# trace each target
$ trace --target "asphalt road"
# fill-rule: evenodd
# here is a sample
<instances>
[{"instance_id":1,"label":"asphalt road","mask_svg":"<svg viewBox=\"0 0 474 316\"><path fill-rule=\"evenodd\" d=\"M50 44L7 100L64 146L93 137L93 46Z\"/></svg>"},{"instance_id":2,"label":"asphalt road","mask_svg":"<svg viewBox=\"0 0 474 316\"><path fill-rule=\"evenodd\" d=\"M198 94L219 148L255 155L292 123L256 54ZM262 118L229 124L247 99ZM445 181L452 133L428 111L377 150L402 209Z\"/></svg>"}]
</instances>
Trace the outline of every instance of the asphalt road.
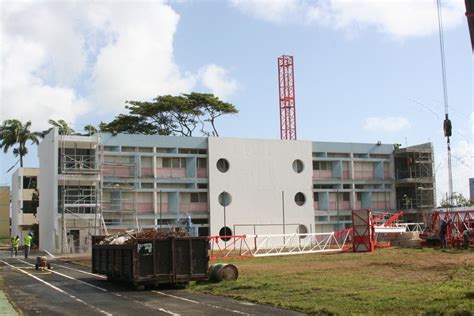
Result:
<instances>
[{"instance_id":1,"label":"asphalt road","mask_svg":"<svg viewBox=\"0 0 474 316\"><path fill-rule=\"evenodd\" d=\"M5 281L5 291L15 305L27 315L131 315L135 316L144 315L301 315L295 312L236 300L228 298L196 293L190 293L185 290L169 289L162 289L137 291L125 285L109 282L104 276L93 274L86 268L71 263L57 262L52 262L52 269L45 271L36 271L34 265L36 259L8 258L1 256L0 261L0 273Z\"/></svg>"}]
</instances>

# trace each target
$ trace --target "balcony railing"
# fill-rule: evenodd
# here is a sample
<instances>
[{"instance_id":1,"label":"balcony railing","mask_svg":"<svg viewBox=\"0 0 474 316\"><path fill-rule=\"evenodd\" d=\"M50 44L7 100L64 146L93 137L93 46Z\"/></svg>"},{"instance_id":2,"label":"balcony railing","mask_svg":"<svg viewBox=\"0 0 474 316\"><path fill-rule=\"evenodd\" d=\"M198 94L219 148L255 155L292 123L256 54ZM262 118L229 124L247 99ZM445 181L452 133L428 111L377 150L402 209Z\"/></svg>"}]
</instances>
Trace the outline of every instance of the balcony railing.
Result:
<instances>
[{"instance_id":1,"label":"balcony railing","mask_svg":"<svg viewBox=\"0 0 474 316\"><path fill-rule=\"evenodd\" d=\"M62 171L78 172L82 171L86 171L90 172L94 171L98 171L97 166L96 159L95 155L63 155L61 161L61 167Z\"/></svg>"}]
</instances>

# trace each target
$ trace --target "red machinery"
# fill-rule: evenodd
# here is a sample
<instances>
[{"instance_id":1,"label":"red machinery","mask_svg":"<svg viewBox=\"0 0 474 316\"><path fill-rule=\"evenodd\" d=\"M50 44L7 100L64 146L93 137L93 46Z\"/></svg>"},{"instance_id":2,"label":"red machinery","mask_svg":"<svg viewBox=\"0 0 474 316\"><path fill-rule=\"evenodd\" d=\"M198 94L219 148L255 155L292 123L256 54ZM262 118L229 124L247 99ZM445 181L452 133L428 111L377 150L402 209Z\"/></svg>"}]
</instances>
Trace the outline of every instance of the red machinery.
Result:
<instances>
[{"instance_id":1,"label":"red machinery","mask_svg":"<svg viewBox=\"0 0 474 316\"><path fill-rule=\"evenodd\" d=\"M425 221L427 225L424 233L420 234L420 238L424 240L423 245L434 245L440 243L440 227L443 220L448 223L446 238L449 245L454 247L462 245L463 241L463 233L467 228L468 232L469 242L474 244L474 210L454 210L450 211L436 211L429 214Z\"/></svg>"}]
</instances>

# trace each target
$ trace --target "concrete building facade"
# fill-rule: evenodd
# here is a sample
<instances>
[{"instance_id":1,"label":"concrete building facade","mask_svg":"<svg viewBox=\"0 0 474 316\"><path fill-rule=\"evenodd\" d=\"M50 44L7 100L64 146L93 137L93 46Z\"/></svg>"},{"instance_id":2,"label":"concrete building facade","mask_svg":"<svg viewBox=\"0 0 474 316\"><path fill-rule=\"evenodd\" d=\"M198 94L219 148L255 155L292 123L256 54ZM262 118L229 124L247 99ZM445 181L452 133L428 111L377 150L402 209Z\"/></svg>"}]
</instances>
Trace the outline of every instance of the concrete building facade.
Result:
<instances>
[{"instance_id":1,"label":"concrete building facade","mask_svg":"<svg viewBox=\"0 0 474 316\"><path fill-rule=\"evenodd\" d=\"M6 237L10 236L10 187L8 186L0 186L0 237Z\"/></svg>"},{"instance_id":2,"label":"concrete building facade","mask_svg":"<svg viewBox=\"0 0 474 316\"><path fill-rule=\"evenodd\" d=\"M134 228L169 228L180 226L187 217L192 220L195 234L204 235L305 233L337 230L350 226L350 210L365 208L381 211L397 209L393 145L373 144L243 139L215 137L191 137L101 134L96 136L60 136L54 128L39 146L40 168L40 248L54 252L70 252L87 250L91 235Z\"/></svg>"},{"instance_id":3,"label":"concrete building facade","mask_svg":"<svg viewBox=\"0 0 474 316\"><path fill-rule=\"evenodd\" d=\"M12 174L11 191L11 234L14 236L18 235L22 238L31 231L31 225L38 224L38 216L35 216L37 201L35 202L33 197L38 187L39 168L19 168Z\"/></svg>"}]
</instances>

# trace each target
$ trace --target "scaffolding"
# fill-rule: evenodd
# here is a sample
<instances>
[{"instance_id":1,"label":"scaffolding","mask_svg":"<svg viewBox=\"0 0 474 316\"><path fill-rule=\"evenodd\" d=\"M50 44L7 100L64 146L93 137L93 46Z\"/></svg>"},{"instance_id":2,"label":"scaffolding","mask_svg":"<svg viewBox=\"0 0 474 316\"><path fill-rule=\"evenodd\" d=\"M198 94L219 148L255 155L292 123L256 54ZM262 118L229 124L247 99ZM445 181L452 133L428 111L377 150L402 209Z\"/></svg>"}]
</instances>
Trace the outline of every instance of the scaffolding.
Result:
<instances>
[{"instance_id":1,"label":"scaffolding","mask_svg":"<svg viewBox=\"0 0 474 316\"><path fill-rule=\"evenodd\" d=\"M435 185L433 148L431 143L424 144L398 149L394 152L396 185L396 196L398 208L417 213L435 208Z\"/></svg>"},{"instance_id":2,"label":"scaffolding","mask_svg":"<svg viewBox=\"0 0 474 316\"><path fill-rule=\"evenodd\" d=\"M95 221L99 207L99 190L98 186L99 182L99 164L97 152L97 148L99 141L99 136L92 136L85 141L83 139L75 139L75 136L69 135L60 135L59 142L58 169L59 178L58 199L59 209L61 213L60 253L64 253L83 252L88 251L91 236L96 233L97 225ZM84 235L84 231L88 232Z\"/></svg>"},{"instance_id":3,"label":"scaffolding","mask_svg":"<svg viewBox=\"0 0 474 316\"><path fill-rule=\"evenodd\" d=\"M139 170L138 155L131 156L127 155L107 154L106 155L104 145L99 145L100 167L100 181L99 185L100 195L100 205L98 219L101 219L106 229L128 229L132 228L138 230L140 229L137 213L137 197L139 184L138 179ZM107 234L107 230L103 233Z\"/></svg>"}]
</instances>

